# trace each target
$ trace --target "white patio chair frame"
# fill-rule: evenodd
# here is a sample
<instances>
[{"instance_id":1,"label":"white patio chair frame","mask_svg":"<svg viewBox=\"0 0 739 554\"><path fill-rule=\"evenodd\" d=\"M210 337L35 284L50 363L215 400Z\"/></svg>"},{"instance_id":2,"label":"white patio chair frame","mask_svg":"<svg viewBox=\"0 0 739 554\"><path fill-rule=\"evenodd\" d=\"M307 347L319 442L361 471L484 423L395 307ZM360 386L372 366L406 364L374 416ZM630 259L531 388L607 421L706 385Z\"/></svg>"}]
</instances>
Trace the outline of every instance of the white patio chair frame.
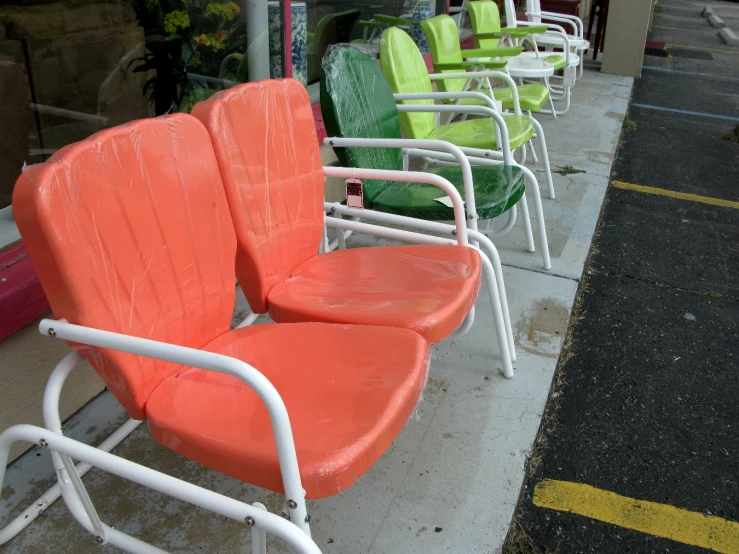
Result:
<instances>
[{"instance_id":1,"label":"white patio chair frame","mask_svg":"<svg viewBox=\"0 0 739 554\"><path fill-rule=\"evenodd\" d=\"M539 44L545 47L545 50L550 51L554 48L571 49L572 53L579 57L578 64L579 69L576 78L582 78L584 66L584 54L590 47L589 41L584 36L584 25L580 17L564 14L542 11L539 0L526 0L526 15L529 21L525 22L519 21L518 23L524 25L546 25L552 30L539 37ZM557 23L572 26L574 32L570 35L563 26ZM506 0L506 12L508 17L508 5L512 0Z\"/></svg>"},{"instance_id":2,"label":"white patio chair frame","mask_svg":"<svg viewBox=\"0 0 739 554\"><path fill-rule=\"evenodd\" d=\"M396 101L429 99L434 100L457 99L454 104L439 105L397 104L398 112L427 112L448 113L447 120L450 121L456 114L481 115L493 118L499 150L466 149L470 155L485 158L493 157L484 152L494 153L495 158L500 157L506 165L518 165L524 168L526 153L525 144L522 148L522 159L520 163L516 163L511 152L508 134L504 119L505 115L498 112L494 97L475 91L457 92L403 93L393 95ZM456 72L429 75L430 81L453 78L490 78L500 78L513 88L514 115L522 116L516 84L510 76L501 72L489 70L488 71ZM544 133L540 123L533 116L529 116L535 129L535 136L539 141L549 197L554 199L555 193ZM466 98L484 101L488 106L465 106L458 103ZM543 224L543 213L537 213L537 219ZM539 193L537 184L535 198ZM437 125L441 122L437 115ZM530 179L536 180L532 173ZM545 269L549 268L545 260ZM546 244L544 236L542 245ZM528 143L533 141L533 136Z\"/></svg>"},{"instance_id":3,"label":"white patio chair frame","mask_svg":"<svg viewBox=\"0 0 739 554\"><path fill-rule=\"evenodd\" d=\"M99 545L111 544L125 551L137 554L167 554L163 550L107 526L100 519L80 479L92 466L232 519L243 522L252 528L252 554L266 554L266 533L278 536L302 554L313 554L322 552L310 537L309 519L299 472L295 447L288 415L278 391L259 371L241 360L205 351L71 324L62 320L45 319L40 324L39 333L67 341L120 351L231 375L241 380L258 394L270 413L285 491L287 520L269 512L259 503L250 505L167 475L109 453L143 422L129 419L96 448L63 436L59 405L59 398L66 378L83 359L77 352L71 352L58 363L47 382L43 402L44 428L30 425L16 425L0 433L0 491L3 483L11 446L18 441L26 441L50 449L58 482L0 531L0 545L8 542L33 521L61 495L73 516L83 528L95 536ZM484 246L470 245L462 197L449 181L431 173L324 167L325 176L431 183L442 189L451 199L456 219L453 225L393 216L394 221L453 237L445 238L330 217L323 218L327 228L362 232L390 239L425 244L457 244L478 249L489 294L505 378L512 378L515 351L498 253L493 244L482 234L475 232L475 238ZM454 340L469 331L474 320L474 306L449 339ZM358 210L364 218L382 221L389 215L369 210ZM346 215L353 216L352 210L338 204L325 203L326 210L347 210ZM261 315L251 313L236 328L252 324ZM72 463L72 457L81 462L76 466Z\"/></svg>"},{"instance_id":4,"label":"white patio chair frame","mask_svg":"<svg viewBox=\"0 0 739 554\"><path fill-rule=\"evenodd\" d=\"M562 27L554 24L538 23L527 21L517 21L512 0L505 0L506 23L508 27L522 27L542 25L548 25L550 30L548 34L557 38L563 46L562 47L566 68L575 68L580 67L580 77L582 73L583 58L574 52L566 32ZM555 116L563 115L569 111L571 100L571 86L575 83L568 83L566 77L561 77L562 85L555 85L551 83L551 79L560 80L560 77L545 77L544 81L550 92L550 100L565 101L565 107L557 111L552 103L552 111L542 109L539 113L550 113ZM541 35L528 34L521 42L528 41L533 45L533 51L520 53L519 57L540 59L538 36L545 36ZM525 68L521 68L516 70L521 79L534 80L541 78L537 69L527 75ZM520 43L511 37L506 37L506 42L511 45L516 46ZM574 77L578 77L576 69Z\"/></svg>"}]
</instances>

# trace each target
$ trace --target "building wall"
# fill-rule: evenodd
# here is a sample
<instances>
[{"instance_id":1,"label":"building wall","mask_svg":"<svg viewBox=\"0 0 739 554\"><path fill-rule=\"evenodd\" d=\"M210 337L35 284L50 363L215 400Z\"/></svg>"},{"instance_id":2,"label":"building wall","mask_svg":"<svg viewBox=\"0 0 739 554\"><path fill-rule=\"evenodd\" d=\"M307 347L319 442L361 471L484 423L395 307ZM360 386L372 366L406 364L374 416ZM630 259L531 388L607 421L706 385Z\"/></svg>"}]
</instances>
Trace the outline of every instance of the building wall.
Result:
<instances>
[{"instance_id":1,"label":"building wall","mask_svg":"<svg viewBox=\"0 0 739 554\"><path fill-rule=\"evenodd\" d=\"M49 376L55 365L70 351L65 342L40 335L37 329L40 318L0 342L0 432L13 425L24 423L28 424L43 425L42 410L42 402L44 389ZM104 389L104 384L90 366L86 362L72 372L66 384L61 397L60 408L62 420L66 419L93 397ZM28 449L31 445L18 443L11 449L10 460L14 459ZM41 317L51 317L50 313Z\"/></svg>"}]
</instances>

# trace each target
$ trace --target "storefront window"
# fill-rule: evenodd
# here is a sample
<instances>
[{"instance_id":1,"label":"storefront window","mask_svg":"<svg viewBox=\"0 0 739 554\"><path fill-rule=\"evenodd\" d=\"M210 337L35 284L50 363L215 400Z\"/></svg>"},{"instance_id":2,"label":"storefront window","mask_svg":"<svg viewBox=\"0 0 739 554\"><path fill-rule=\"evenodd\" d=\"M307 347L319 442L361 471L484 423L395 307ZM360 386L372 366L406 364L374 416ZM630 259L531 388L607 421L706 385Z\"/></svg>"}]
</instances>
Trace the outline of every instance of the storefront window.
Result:
<instances>
[{"instance_id":1,"label":"storefront window","mask_svg":"<svg viewBox=\"0 0 739 554\"><path fill-rule=\"evenodd\" d=\"M287 0L269 3L273 21L268 23L269 14L256 0L11 0L0 4L0 120L4 123L0 139L0 210L9 206L13 187L24 163L31 164L40 162L65 145L85 138L96 131L135 119L180 111L189 112L194 104L221 89L250 80L250 74L268 78L270 64L282 64L284 43L281 13ZM251 37L248 31L249 13L265 19L251 27ZM268 26L272 31L277 23L274 40L267 40ZM263 65L265 72L259 73L257 65ZM0 249L5 245L0 235Z\"/></svg>"}]
</instances>

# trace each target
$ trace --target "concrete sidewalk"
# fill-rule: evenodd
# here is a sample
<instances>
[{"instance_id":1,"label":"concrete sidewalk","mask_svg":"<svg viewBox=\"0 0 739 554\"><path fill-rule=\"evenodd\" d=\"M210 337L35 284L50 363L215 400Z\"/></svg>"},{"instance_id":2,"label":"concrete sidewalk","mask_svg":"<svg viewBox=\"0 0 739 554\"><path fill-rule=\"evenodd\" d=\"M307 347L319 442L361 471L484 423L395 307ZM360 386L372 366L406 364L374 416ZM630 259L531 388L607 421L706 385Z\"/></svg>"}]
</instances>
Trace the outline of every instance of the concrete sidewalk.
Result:
<instances>
[{"instance_id":1,"label":"concrete sidewalk","mask_svg":"<svg viewBox=\"0 0 739 554\"><path fill-rule=\"evenodd\" d=\"M542 269L540 253L526 253L520 222L508 236L495 240L502 259L518 355L513 381L502 378L487 297L483 291L472 332L455 342L443 343L434 347L430 378L417 412L390 449L358 483L337 497L309 502L313 536L325 553L457 552L486 553L500 551L508 530L562 345L576 293L603 200L633 80L601 74L588 68L574 89L572 110L562 117L539 116L546 133L552 167L564 174L554 174L557 200L548 200L543 190L553 268L549 273ZM243 525L228 521L93 469L84 480L104 522L173 552L241 552L250 531ZM243 500L263 502L272 512L281 510L282 497L244 484L201 467L159 446L142 426L114 451L118 455ZM74 522L62 504L58 502L18 537L0 549L0 553L97 552L95 541ZM35 448L9 467L2 504L3 513L16 514L53 483L48 453ZM95 444L127 418L111 395L104 393L71 419L67 433ZM378 242L357 237L350 246ZM270 551L284 551L284 547L271 540ZM236 312L245 308L242 296Z\"/></svg>"}]
</instances>

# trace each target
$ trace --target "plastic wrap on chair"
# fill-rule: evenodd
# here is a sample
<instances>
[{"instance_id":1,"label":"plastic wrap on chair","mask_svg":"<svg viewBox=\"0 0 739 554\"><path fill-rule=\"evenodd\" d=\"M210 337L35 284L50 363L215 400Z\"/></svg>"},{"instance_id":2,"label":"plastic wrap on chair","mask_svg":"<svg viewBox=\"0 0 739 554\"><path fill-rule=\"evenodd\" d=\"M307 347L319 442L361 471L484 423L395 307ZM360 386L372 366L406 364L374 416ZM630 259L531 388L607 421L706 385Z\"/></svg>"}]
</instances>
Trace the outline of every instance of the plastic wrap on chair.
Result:
<instances>
[{"instance_id":1,"label":"plastic wrap on chair","mask_svg":"<svg viewBox=\"0 0 739 554\"><path fill-rule=\"evenodd\" d=\"M316 255L323 228L324 177L310 101L305 87L296 81L288 79L283 81L269 80L244 85L220 92L194 107L192 114L204 123L212 137L239 243L236 268L240 283L254 313L265 313L267 309L266 296L272 287L286 278L297 265Z\"/></svg>"},{"instance_id":2,"label":"plastic wrap on chair","mask_svg":"<svg viewBox=\"0 0 739 554\"><path fill-rule=\"evenodd\" d=\"M473 304L480 286L480 257L475 249L450 245L361 248L317 254L323 223L323 176L308 95L298 82L288 80L248 83L220 93L195 107L192 113L202 119L211 132L237 233L239 248L237 267L239 281L255 311L268 311L276 322L314 322L367 324L412 329L431 342L442 340L458 326Z\"/></svg>"},{"instance_id":3,"label":"plastic wrap on chair","mask_svg":"<svg viewBox=\"0 0 739 554\"><path fill-rule=\"evenodd\" d=\"M14 217L55 316L80 325L199 348L229 329L234 303L233 268L236 243L217 164L207 132L195 118L180 114L156 119L146 119L101 132L56 152L47 162L29 167L18 179L13 196ZM176 365L117 352L72 345L87 358L131 416L143 420L146 400L162 379L178 370Z\"/></svg>"},{"instance_id":4,"label":"plastic wrap on chair","mask_svg":"<svg viewBox=\"0 0 739 554\"><path fill-rule=\"evenodd\" d=\"M236 330L207 345L204 349L243 360L259 369L279 391L290 415L303 486L309 498L327 497L348 488L382 455L405 425L418 403L428 373L428 344L418 335L408 330L361 326L306 324L259 325ZM148 408L152 433L164 445L194 460L231 476L277 492L284 492L269 414L255 392L231 376L189 368L161 384L152 396Z\"/></svg>"},{"instance_id":5,"label":"plastic wrap on chair","mask_svg":"<svg viewBox=\"0 0 739 554\"><path fill-rule=\"evenodd\" d=\"M289 322L320 321L339 324L358 323L410 329L420 334L430 343L440 342L453 332L473 306L480 289L481 263L479 253L470 247L444 246L404 246L359 248L335 251L315 257L296 268L289 279L273 288L269 295L270 313L275 320Z\"/></svg>"},{"instance_id":6,"label":"plastic wrap on chair","mask_svg":"<svg viewBox=\"0 0 739 554\"><path fill-rule=\"evenodd\" d=\"M331 46L323 60L323 71L320 90L321 108L328 135L338 137L402 139L398 112L392 92L376 61L352 45ZM367 148L333 148L342 166L392 170L403 170L403 165L401 149ZM363 190L365 206L369 208L372 202L391 182L385 181L365 180Z\"/></svg>"}]
</instances>

